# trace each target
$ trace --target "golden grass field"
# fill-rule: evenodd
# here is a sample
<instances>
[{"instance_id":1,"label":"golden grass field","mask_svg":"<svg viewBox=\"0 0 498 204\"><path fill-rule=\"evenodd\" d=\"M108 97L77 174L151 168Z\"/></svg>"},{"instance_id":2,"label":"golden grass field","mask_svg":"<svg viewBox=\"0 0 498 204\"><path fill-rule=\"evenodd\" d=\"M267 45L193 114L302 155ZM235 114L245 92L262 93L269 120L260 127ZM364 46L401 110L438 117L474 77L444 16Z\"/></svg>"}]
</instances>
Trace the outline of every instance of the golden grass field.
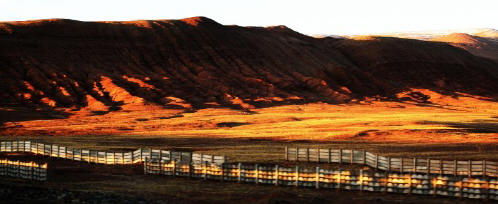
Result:
<instances>
[{"instance_id":1,"label":"golden grass field","mask_svg":"<svg viewBox=\"0 0 498 204\"><path fill-rule=\"evenodd\" d=\"M252 138L282 140L345 141L400 142L423 143L493 143L498 142L498 103L473 96L462 96L455 98L424 90L419 90L425 94L431 96L431 103L395 102L364 101L356 103L336 105L321 103L315 103L300 105L286 105L257 109L253 109L249 112L223 108L202 109L192 113L184 113L180 110L170 109L163 109L153 106L147 107L140 110L127 110L111 112L104 115L94 115L90 112L86 111L71 112L72 116L66 119L40 120L17 122L6 122L4 134L27 135L136 135L169 137L220 138Z\"/></svg>"},{"instance_id":2,"label":"golden grass field","mask_svg":"<svg viewBox=\"0 0 498 204\"><path fill-rule=\"evenodd\" d=\"M112 112L102 115L94 114L88 110L81 110L66 119L36 120L17 122L7 122L3 134L18 138L26 138L46 140L53 142L93 148L127 148L134 149L141 146L153 146L183 148L206 152L224 154L244 160L266 161L268 154L281 153L284 145L319 146L360 149L400 156L423 155L447 158L471 158L496 160L498 148L498 103L485 98L461 94L457 97L443 95L427 90L414 90L431 97L428 103L378 101L371 99L359 102L337 105L318 103L276 106L267 108L253 109L249 112L223 108L202 109L191 113L173 109L162 109L155 106L135 110L131 109ZM269 150L268 146L274 147L279 150ZM247 151L256 153L248 155ZM398 97L404 97L402 92Z\"/></svg>"},{"instance_id":3,"label":"golden grass field","mask_svg":"<svg viewBox=\"0 0 498 204\"><path fill-rule=\"evenodd\" d=\"M397 157L426 157L444 159L475 159L498 160L498 104L488 99L463 94L458 97L452 97L425 90L416 90L431 97L428 103L379 101L371 99L364 101L338 105L319 103L277 106L246 111L218 108L204 109L189 113L180 110L162 109L155 106L111 112L103 115L87 110L74 111L69 118L10 122L5 123L2 132L4 139L31 139L73 147L106 150L133 150L140 147L187 150L227 156L229 161L244 162L278 163L284 165L296 165L284 161L284 146L363 149L383 155ZM276 200L300 203L345 202L364 203L378 202L387 203L407 202L412 203L470 203L474 201L443 198L389 194L344 192L251 185L212 182L147 175L140 175L142 166L126 167L111 167L78 163L44 158L49 163L52 180L40 186L57 189L61 188L79 191L95 191L147 197L154 199L173 199L188 203L231 203L236 202L271 203ZM302 163L299 165L314 166L319 165ZM334 168L349 168L343 165ZM19 185L33 185L25 182Z\"/></svg>"}]
</instances>

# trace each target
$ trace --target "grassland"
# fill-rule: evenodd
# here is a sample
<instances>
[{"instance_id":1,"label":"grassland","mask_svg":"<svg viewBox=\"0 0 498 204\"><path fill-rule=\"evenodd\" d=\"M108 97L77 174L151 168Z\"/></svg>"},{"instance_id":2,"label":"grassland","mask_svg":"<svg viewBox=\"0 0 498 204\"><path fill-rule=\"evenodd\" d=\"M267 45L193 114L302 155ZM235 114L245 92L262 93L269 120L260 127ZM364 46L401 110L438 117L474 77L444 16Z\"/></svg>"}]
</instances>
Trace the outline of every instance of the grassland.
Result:
<instances>
[{"instance_id":1,"label":"grassland","mask_svg":"<svg viewBox=\"0 0 498 204\"><path fill-rule=\"evenodd\" d=\"M133 111L118 111L102 114L81 110L72 112L70 118L9 122L5 123L1 133L4 139L28 139L60 144L73 147L106 150L133 150L139 147L186 150L227 156L230 161L289 164L283 161L285 146L340 148L347 149L361 149L395 157L428 157L436 159L477 159L498 160L498 103L485 98L463 95L456 97L443 95L425 90L418 90L431 97L428 102L418 103L405 101L389 102L370 99L365 101L339 105L316 103L297 105L284 105L245 111L217 108L204 109L193 112L178 110L150 108ZM385 203L408 202L440 203L471 202L464 200L364 193L341 192L307 189L284 188L226 183L221 184L196 180L141 175L140 166L129 168L115 168L75 163L45 159L54 166L50 175L53 179L49 183L49 188L66 188L81 191L99 191L128 194L159 199L170 199L187 202L230 203L236 202L273 203L278 201L296 203L313 203L349 201L363 203L381 201Z\"/></svg>"}]
</instances>

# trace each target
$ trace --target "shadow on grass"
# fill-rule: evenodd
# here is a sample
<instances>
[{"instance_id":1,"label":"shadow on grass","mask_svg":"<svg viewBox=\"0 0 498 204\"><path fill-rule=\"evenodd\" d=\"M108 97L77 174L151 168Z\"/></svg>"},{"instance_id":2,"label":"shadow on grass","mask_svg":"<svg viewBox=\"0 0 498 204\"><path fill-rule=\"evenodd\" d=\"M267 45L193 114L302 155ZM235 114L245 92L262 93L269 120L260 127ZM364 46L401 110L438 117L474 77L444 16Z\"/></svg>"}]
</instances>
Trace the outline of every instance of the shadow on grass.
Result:
<instances>
[{"instance_id":1,"label":"shadow on grass","mask_svg":"<svg viewBox=\"0 0 498 204\"><path fill-rule=\"evenodd\" d=\"M220 122L222 123L217 123L217 127L235 127L239 126L248 125L252 123L236 122Z\"/></svg>"},{"instance_id":2,"label":"shadow on grass","mask_svg":"<svg viewBox=\"0 0 498 204\"><path fill-rule=\"evenodd\" d=\"M46 109L47 110L39 110L23 107L0 107L0 127L6 122L17 122L24 121L39 120L56 119L67 118L70 114L58 111Z\"/></svg>"},{"instance_id":3,"label":"shadow on grass","mask_svg":"<svg viewBox=\"0 0 498 204\"><path fill-rule=\"evenodd\" d=\"M429 124L444 125L449 127L461 129L467 132L472 133L498 133L498 121L490 120L474 120L476 121L468 122L457 122L435 121L422 121L418 123L421 124Z\"/></svg>"}]
</instances>

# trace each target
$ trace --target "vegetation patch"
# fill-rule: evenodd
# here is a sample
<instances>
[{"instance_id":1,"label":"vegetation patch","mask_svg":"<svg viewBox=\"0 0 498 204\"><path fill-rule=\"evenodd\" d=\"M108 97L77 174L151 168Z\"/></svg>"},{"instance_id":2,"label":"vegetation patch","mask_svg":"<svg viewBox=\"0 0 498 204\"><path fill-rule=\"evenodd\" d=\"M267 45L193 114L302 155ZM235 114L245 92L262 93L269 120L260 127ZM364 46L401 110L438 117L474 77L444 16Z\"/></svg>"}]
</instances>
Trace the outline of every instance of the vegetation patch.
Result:
<instances>
[{"instance_id":1,"label":"vegetation patch","mask_svg":"<svg viewBox=\"0 0 498 204\"><path fill-rule=\"evenodd\" d=\"M252 123L236 122L220 122L222 123L217 123L217 127L235 127L239 126L248 125Z\"/></svg>"}]
</instances>

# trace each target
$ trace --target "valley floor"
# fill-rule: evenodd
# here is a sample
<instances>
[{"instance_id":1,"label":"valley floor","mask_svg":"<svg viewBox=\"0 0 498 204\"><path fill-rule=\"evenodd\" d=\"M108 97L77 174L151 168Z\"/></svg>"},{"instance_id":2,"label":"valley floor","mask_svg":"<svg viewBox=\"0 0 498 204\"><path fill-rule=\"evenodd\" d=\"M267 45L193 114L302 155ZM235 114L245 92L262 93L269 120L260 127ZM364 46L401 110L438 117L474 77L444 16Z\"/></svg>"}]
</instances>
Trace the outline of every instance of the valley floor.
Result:
<instances>
[{"instance_id":1,"label":"valley floor","mask_svg":"<svg viewBox=\"0 0 498 204\"><path fill-rule=\"evenodd\" d=\"M8 117L15 117L16 109L2 109L5 122L0 130L1 140L16 139L35 140L77 148L126 151L144 147L184 150L226 156L229 161L285 164L284 159L285 146L361 149L393 157L412 157L440 159L479 160L498 160L498 103L487 99L471 96L449 97L425 90L418 90L431 97L427 103L401 102L391 102L371 100L341 105L318 103L299 105L285 105L251 110L251 112L218 108L204 109L189 113L182 110L163 109L154 107L133 110L129 109L102 114L91 110L72 111L68 118L54 119L43 119L43 115L24 113L32 117L26 121L19 117L9 121ZM298 203L317 203L333 201L354 201L360 203L380 202L389 203L404 201L412 203L420 202L449 203L470 201L456 199L370 193L341 192L307 189L283 188L227 183L223 184L193 180L140 174L142 167L137 166L125 171L92 164L80 164L45 158L51 167L48 185L22 181L1 180L5 182L52 189L67 189L86 192L92 191L131 195L143 198L170 201L231 203L236 202L269 203L289 200ZM304 165L317 166L312 163Z\"/></svg>"},{"instance_id":2,"label":"valley floor","mask_svg":"<svg viewBox=\"0 0 498 204\"><path fill-rule=\"evenodd\" d=\"M299 105L285 105L266 108L253 109L249 112L223 108L209 108L190 112L174 109L164 109L151 105L115 111L104 114L87 109L76 111L68 111L69 118L40 120L32 117L30 121L17 121L5 122L0 131L0 135L47 136L119 135L128 138L189 138L266 139L284 141L305 141L326 142L331 141L421 143L498 143L498 102L476 96L462 95L455 97L443 95L427 90L415 90L431 98L424 103L406 102L391 102L371 100L338 105L315 103ZM13 109L4 108L2 117L14 117L17 112Z\"/></svg>"}]
</instances>

